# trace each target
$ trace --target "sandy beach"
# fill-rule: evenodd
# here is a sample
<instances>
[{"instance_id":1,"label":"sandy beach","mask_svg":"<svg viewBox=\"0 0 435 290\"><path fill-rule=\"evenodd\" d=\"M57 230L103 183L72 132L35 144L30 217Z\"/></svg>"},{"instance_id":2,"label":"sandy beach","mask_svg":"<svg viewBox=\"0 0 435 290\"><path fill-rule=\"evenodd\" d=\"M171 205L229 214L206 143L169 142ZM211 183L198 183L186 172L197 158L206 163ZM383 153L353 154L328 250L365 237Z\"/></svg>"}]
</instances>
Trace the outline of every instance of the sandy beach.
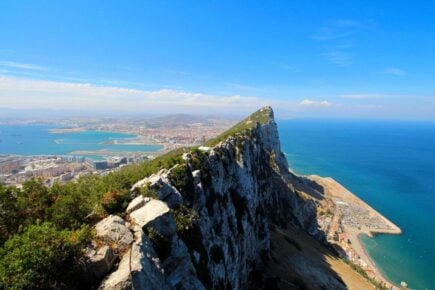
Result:
<instances>
[{"instance_id":1,"label":"sandy beach","mask_svg":"<svg viewBox=\"0 0 435 290\"><path fill-rule=\"evenodd\" d=\"M349 251L353 250L360 262L364 267L367 273L373 273L383 284L389 288L397 289L401 289L389 280L383 275L369 255L361 242L359 237L364 234L371 237L375 234L401 234L402 232L400 228L392 222L332 178L325 178L314 175L306 177L323 188L323 194L334 202L336 207L334 217L338 215L341 220L340 227L341 225L350 243Z\"/></svg>"}]
</instances>

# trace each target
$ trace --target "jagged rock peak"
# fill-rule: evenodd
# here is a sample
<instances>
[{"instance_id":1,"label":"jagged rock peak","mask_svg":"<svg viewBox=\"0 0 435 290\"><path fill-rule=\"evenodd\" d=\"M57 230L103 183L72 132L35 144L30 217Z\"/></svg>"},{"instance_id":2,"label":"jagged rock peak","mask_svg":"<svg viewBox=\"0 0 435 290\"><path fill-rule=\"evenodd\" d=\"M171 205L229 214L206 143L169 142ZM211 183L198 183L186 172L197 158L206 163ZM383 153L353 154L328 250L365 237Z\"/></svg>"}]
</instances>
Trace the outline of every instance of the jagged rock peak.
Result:
<instances>
[{"instance_id":1,"label":"jagged rock peak","mask_svg":"<svg viewBox=\"0 0 435 290\"><path fill-rule=\"evenodd\" d=\"M258 121L261 124L267 123L274 122L274 114L273 110L271 106L264 106L256 112L255 112L248 117L248 118L252 119L259 118Z\"/></svg>"},{"instance_id":2,"label":"jagged rock peak","mask_svg":"<svg viewBox=\"0 0 435 290\"><path fill-rule=\"evenodd\" d=\"M273 109L269 106L265 106L255 112L232 127L215 138L211 139L206 142L205 146L213 147L219 144L220 142L225 141L229 138L238 134L243 133L248 130L255 128L259 125L268 125L272 124L276 128L276 122L275 124ZM277 133L275 138L279 139Z\"/></svg>"}]
</instances>

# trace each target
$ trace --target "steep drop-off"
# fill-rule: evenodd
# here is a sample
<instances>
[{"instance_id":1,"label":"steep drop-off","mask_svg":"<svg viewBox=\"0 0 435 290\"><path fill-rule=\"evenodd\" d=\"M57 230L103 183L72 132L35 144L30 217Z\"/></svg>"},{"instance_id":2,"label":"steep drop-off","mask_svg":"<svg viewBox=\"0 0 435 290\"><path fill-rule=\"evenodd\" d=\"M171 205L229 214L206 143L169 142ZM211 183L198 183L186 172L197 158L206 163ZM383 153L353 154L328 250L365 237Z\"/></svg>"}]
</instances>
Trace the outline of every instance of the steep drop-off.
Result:
<instances>
[{"instance_id":1,"label":"steep drop-off","mask_svg":"<svg viewBox=\"0 0 435 290\"><path fill-rule=\"evenodd\" d=\"M86 263L90 280L101 279L100 289L290 289L343 289L348 287L365 289L370 286L347 266L334 257L333 253L320 243L326 240L318 228L316 215L318 200L299 189L304 181L289 171L287 162L281 150L277 128L271 107L264 107L203 147L186 150L180 163L169 169L164 169L138 182L132 189L133 199L126 211L126 220L111 215L96 225L97 243L90 249Z\"/></svg>"}]
</instances>

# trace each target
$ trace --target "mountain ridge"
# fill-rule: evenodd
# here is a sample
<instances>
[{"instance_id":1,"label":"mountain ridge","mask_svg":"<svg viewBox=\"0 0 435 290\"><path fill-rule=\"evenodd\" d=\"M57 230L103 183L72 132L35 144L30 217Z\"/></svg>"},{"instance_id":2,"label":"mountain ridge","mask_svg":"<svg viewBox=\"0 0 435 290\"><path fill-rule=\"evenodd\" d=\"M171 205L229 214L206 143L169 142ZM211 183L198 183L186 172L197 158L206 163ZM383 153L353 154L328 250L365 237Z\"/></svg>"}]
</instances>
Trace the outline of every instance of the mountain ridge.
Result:
<instances>
[{"instance_id":1,"label":"mountain ridge","mask_svg":"<svg viewBox=\"0 0 435 290\"><path fill-rule=\"evenodd\" d=\"M305 276L304 271L296 271L291 275L275 276L276 272L271 270L282 263L273 254L274 242L281 237L297 248L303 249L296 240L283 233L290 228L324 243L325 237L317 224L315 200L297 192L291 181L298 177L289 171L287 161L281 151L277 127L271 107L264 107L219 136L202 147L190 149L186 148L172 154L177 160L176 164L162 169L139 181L132 188L133 200L127 208L125 221L121 228L134 237L128 250L124 249L117 267L115 260L109 262L115 268L93 276L103 279L98 289L251 289L255 288L304 289L308 284L310 289L346 289L346 285L337 273L331 270L320 261L314 268L318 273ZM105 231L97 233L97 237L113 249L117 239ZM114 216L110 216L97 224L96 228L118 228L120 223L113 223ZM87 261L88 273L95 269L95 263L90 262L95 256L90 255ZM328 256L334 253L318 244Z\"/></svg>"}]
</instances>

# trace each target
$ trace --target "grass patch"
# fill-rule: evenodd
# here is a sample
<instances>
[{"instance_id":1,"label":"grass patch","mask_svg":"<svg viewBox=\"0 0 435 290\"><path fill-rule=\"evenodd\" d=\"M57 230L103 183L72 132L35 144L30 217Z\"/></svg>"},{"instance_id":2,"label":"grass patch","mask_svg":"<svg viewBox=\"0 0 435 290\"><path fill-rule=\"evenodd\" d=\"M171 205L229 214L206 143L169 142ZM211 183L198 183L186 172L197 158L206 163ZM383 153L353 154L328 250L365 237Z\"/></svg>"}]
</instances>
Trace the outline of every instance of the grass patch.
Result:
<instances>
[{"instance_id":1,"label":"grass patch","mask_svg":"<svg viewBox=\"0 0 435 290\"><path fill-rule=\"evenodd\" d=\"M144 186L140 188L140 192L142 196L147 197L154 199L158 199L158 196L157 191L151 188L151 182L147 182Z\"/></svg>"},{"instance_id":2,"label":"grass patch","mask_svg":"<svg viewBox=\"0 0 435 290\"><path fill-rule=\"evenodd\" d=\"M365 270L360 266L352 262L348 261L344 259L343 261L348 264L351 268L362 276L368 281L372 283L376 288L376 289L383 290L389 290L389 288L385 287L382 283L378 281L373 278L369 277L369 276Z\"/></svg>"},{"instance_id":3,"label":"grass patch","mask_svg":"<svg viewBox=\"0 0 435 290\"><path fill-rule=\"evenodd\" d=\"M204 145L210 147L214 146L230 137L240 133L244 132L249 129L254 128L259 124L262 125L269 123L271 119L271 108L262 108L251 115L234 126L228 130L224 132L215 138L208 140Z\"/></svg>"}]
</instances>

